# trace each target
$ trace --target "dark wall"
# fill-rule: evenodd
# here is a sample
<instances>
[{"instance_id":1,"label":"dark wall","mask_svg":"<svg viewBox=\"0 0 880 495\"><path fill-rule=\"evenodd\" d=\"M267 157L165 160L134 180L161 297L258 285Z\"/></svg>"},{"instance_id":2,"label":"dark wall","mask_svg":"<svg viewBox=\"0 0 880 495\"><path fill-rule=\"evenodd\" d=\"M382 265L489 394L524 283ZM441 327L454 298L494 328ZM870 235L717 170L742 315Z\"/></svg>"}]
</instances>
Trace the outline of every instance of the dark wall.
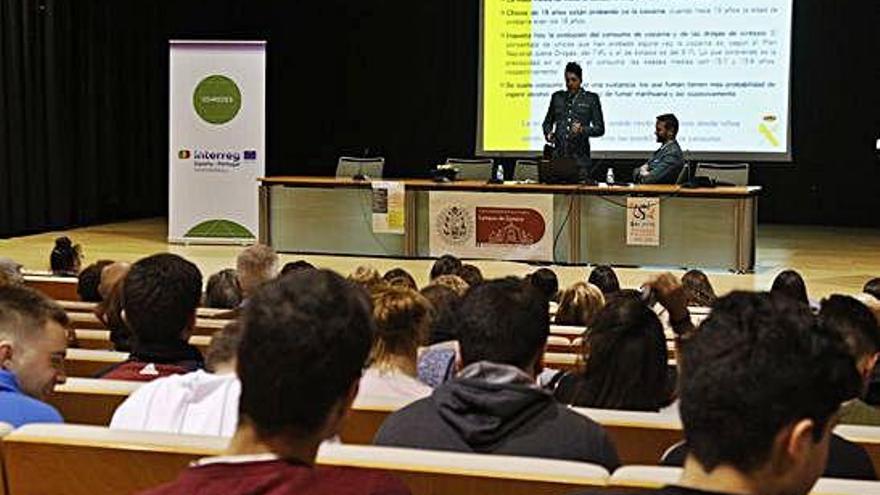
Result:
<instances>
[{"instance_id":1,"label":"dark wall","mask_svg":"<svg viewBox=\"0 0 880 495\"><path fill-rule=\"evenodd\" d=\"M167 40L174 38L268 39L268 173L273 174L331 174L339 154L379 153L387 157L389 176L424 175L430 166L448 157L473 155L477 97L478 1L327 0L308 2L217 0L5 0L0 3L0 235L167 213ZM880 1L796 1L793 73L794 164L784 166L757 164L753 181L767 187L760 209L761 221L880 226L880 220L864 212L876 210L880 192L880 167L873 145L880 132L880 61L876 30ZM614 165L623 169L633 163L619 162Z\"/></svg>"}]
</instances>

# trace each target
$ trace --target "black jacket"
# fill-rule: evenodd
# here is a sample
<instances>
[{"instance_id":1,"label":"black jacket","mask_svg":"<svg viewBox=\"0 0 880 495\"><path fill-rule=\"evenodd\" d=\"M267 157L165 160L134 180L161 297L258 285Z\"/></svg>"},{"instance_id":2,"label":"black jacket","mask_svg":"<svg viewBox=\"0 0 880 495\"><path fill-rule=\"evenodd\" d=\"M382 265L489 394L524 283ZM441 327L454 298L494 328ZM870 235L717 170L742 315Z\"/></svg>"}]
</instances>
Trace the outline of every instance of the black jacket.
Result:
<instances>
[{"instance_id":1,"label":"black jacket","mask_svg":"<svg viewBox=\"0 0 880 495\"><path fill-rule=\"evenodd\" d=\"M491 383L473 378L458 378L439 386L430 397L415 402L388 417L374 438L374 444L389 446L552 458L594 463L604 466L610 471L616 469L620 464L615 448L603 428L585 416L576 413L557 403L550 393L527 385Z\"/></svg>"}]
</instances>

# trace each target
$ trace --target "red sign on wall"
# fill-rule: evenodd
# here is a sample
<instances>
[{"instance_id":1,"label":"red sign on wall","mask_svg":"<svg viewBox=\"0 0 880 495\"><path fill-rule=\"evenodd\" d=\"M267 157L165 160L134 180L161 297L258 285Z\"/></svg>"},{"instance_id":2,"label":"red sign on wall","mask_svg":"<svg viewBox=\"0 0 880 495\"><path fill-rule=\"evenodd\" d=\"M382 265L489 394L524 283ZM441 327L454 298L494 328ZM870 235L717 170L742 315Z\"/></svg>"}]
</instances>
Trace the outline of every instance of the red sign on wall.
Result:
<instances>
[{"instance_id":1,"label":"red sign on wall","mask_svg":"<svg viewBox=\"0 0 880 495\"><path fill-rule=\"evenodd\" d=\"M521 208L476 207L476 242L478 246L486 245L507 246L529 246L540 242L544 236L546 229L545 221L540 213L533 209Z\"/></svg>"}]
</instances>

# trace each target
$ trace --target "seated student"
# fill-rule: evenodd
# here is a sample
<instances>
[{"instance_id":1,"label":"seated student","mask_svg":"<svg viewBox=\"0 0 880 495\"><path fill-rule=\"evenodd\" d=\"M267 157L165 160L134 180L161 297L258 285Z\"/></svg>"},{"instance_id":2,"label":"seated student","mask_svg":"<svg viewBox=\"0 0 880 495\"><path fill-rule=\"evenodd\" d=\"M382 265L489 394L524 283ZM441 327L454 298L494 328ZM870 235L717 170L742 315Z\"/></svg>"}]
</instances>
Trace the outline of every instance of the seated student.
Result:
<instances>
[{"instance_id":1,"label":"seated student","mask_svg":"<svg viewBox=\"0 0 880 495\"><path fill-rule=\"evenodd\" d=\"M717 301L717 297L710 281L706 274L700 270L693 269L687 272L683 275L681 280L688 297L688 306L703 307L710 307Z\"/></svg>"},{"instance_id":2,"label":"seated student","mask_svg":"<svg viewBox=\"0 0 880 495\"><path fill-rule=\"evenodd\" d=\"M862 303L851 297L839 295L834 295L822 301L819 316L821 324L827 329L838 334L845 341L855 360L857 368L863 379L863 396L867 389L880 353L880 326L871 311ZM843 405L840 423L876 426L880 426L880 409L869 405L860 398L856 398Z\"/></svg>"},{"instance_id":3,"label":"seated student","mask_svg":"<svg viewBox=\"0 0 880 495\"><path fill-rule=\"evenodd\" d=\"M50 268L53 275L60 276L71 276L76 277L81 269L82 257L82 250L80 245L73 245L71 239L64 236L55 239L55 246L50 254Z\"/></svg>"},{"instance_id":4,"label":"seated student","mask_svg":"<svg viewBox=\"0 0 880 495\"><path fill-rule=\"evenodd\" d=\"M784 270L775 277L770 290L771 293L784 296L807 305L811 305L808 295L805 283L801 275L797 272L793 270Z\"/></svg>"},{"instance_id":5,"label":"seated student","mask_svg":"<svg viewBox=\"0 0 880 495\"><path fill-rule=\"evenodd\" d=\"M604 296L599 288L592 284L581 282L577 282L560 293L559 305L553 322L558 325L591 327L596 317L605 304Z\"/></svg>"},{"instance_id":6,"label":"seated student","mask_svg":"<svg viewBox=\"0 0 880 495\"><path fill-rule=\"evenodd\" d=\"M457 275L452 275L449 274L445 275L441 275L431 280L431 285L438 285L447 287L454 291L459 297L463 297L466 294L470 287L462 278Z\"/></svg>"},{"instance_id":7,"label":"seated student","mask_svg":"<svg viewBox=\"0 0 880 495\"><path fill-rule=\"evenodd\" d=\"M173 375L157 379L140 387L116 409L110 424L110 429L117 429L203 435L232 436L237 425L240 384L235 373L236 357L242 334L240 323L232 322L214 335L206 355L206 369L180 375Z\"/></svg>"},{"instance_id":8,"label":"seated student","mask_svg":"<svg viewBox=\"0 0 880 495\"><path fill-rule=\"evenodd\" d=\"M383 280L390 286L399 286L408 288L413 290L418 291L417 283L410 273L401 268L393 268L385 273L383 276Z\"/></svg>"},{"instance_id":9,"label":"seated student","mask_svg":"<svg viewBox=\"0 0 880 495\"><path fill-rule=\"evenodd\" d=\"M526 277L527 281L547 297L549 301L554 302L558 300L559 284L556 274L552 270L545 268L540 268Z\"/></svg>"},{"instance_id":10,"label":"seated student","mask_svg":"<svg viewBox=\"0 0 880 495\"><path fill-rule=\"evenodd\" d=\"M9 284L20 284L24 283L24 277L22 271L22 265L10 258L6 257L0 257L0 280L5 281L4 285Z\"/></svg>"},{"instance_id":11,"label":"seated student","mask_svg":"<svg viewBox=\"0 0 880 495\"><path fill-rule=\"evenodd\" d=\"M353 282L365 289L368 293L372 294L378 291L387 288L387 282L383 279L375 268L371 266L359 266L349 275L348 280Z\"/></svg>"},{"instance_id":12,"label":"seated student","mask_svg":"<svg viewBox=\"0 0 880 495\"><path fill-rule=\"evenodd\" d=\"M390 287L373 295L373 315L376 322L377 332L369 360L370 366L365 370L360 382L360 395L400 399L420 399L431 394L432 388L417 379L417 356L418 348L426 343L432 315L431 305L426 298L413 290L399 287Z\"/></svg>"},{"instance_id":13,"label":"seated student","mask_svg":"<svg viewBox=\"0 0 880 495\"><path fill-rule=\"evenodd\" d=\"M304 260L296 260L298 261L288 262L284 264L281 270L281 275L285 275L291 272L301 270L311 269L315 269L315 266L308 262Z\"/></svg>"},{"instance_id":14,"label":"seated student","mask_svg":"<svg viewBox=\"0 0 880 495\"><path fill-rule=\"evenodd\" d=\"M208 308L225 309L233 309L238 307L241 303L243 298L240 284L235 269L224 269L210 276L207 283L204 299L204 306Z\"/></svg>"},{"instance_id":15,"label":"seated student","mask_svg":"<svg viewBox=\"0 0 880 495\"><path fill-rule=\"evenodd\" d=\"M607 265L599 265L592 270L588 278L588 282L598 287L605 296L607 301L608 296L617 292L620 291L620 284L617 276L613 268Z\"/></svg>"},{"instance_id":16,"label":"seated student","mask_svg":"<svg viewBox=\"0 0 880 495\"><path fill-rule=\"evenodd\" d=\"M457 327L459 314L458 309L462 298L454 291L446 286L430 284L419 292L430 302L433 309L433 315L430 327L428 341L429 347L423 349L418 358L418 380L432 387L436 387L451 378L458 369Z\"/></svg>"},{"instance_id":17,"label":"seated student","mask_svg":"<svg viewBox=\"0 0 880 495\"><path fill-rule=\"evenodd\" d=\"M269 283L255 293L243 312L244 335L238 352L238 374L241 380L240 423L232 439L226 456L197 461L175 481L145 493L149 495L196 493L201 495L334 494L407 494L410 490L386 473L364 469L315 466L317 450L322 441L336 436L358 390L358 381L370 349L375 329L366 292L332 272L321 270L307 270L289 274Z\"/></svg>"},{"instance_id":18,"label":"seated student","mask_svg":"<svg viewBox=\"0 0 880 495\"><path fill-rule=\"evenodd\" d=\"M130 352L133 338L130 330L124 320L122 314L122 302L123 282L131 267L128 263L117 262L103 268L99 288L102 299L93 312L110 332L110 337L114 350L122 352Z\"/></svg>"},{"instance_id":19,"label":"seated student","mask_svg":"<svg viewBox=\"0 0 880 495\"><path fill-rule=\"evenodd\" d=\"M52 392L56 384L65 383L64 361L67 343L68 317L61 307L40 293L23 286L8 285L0 287L0 421L17 427L30 423L58 423L64 421L57 410L43 402Z\"/></svg>"},{"instance_id":20,"label":"seated student","mask_svg":"<svg viewBox=\"0 0 880 495\"><path fill-rule=\"evenodd\" d=\"M436 260L432 266L430 273L430 280L432 281L442 275L457 275L462 266L461 260L454 256L446 254Z\"/></svg>"},{"instance_id":21,"label":"seated student","mask_svg":"<svg viewBox=\"0 0 880 495\"><path fill-rule=\"evenodd\" d=\"M619 464L617 453L606 432L596 423L556 402L550 393L540 388L535 381L549 333L548 303L545 297L526 282L513 278L486 282L469 292L462 302L459 338L464 367L455 378L436 388L431 397L420 400L390 415L382 425L374 440L376 445L553 458L598 463L613 471Z\"/></svg>"},{"instance_id":22,"label":"seated student","mask_svg":"<svg viewBox=\"0 0 880 495\"><path fill-rule=\"evenodd\" d=\"M864 285L863 292L871 295L876 299L880 300L880 278L873 278Z\"/></svg>"},{"instance_id":23,"label":"seated student","mask_svg":"<svg viewBox=\"0 0 880 495\"><path fill-rule=\"evenodd\" d=\"M187 373L204 367L203 357L198 349L187 342L196 320L196 310L201 299L202 277L198 268L192 263L175 254L163 253L145 258L133 264L122 284L122 304L125 321L134 338L133 348L129 359L108 369L101 374L102 378L123 380L148 381L164 376Z\"/></svg>"},{"instance_id":24,"label":"seated student","mask_svg":"<svg viewBox=\"0 0 880 495\"><path fill-rule=\"evenodd\" d=\"M78 275L77 293L81 301L99 303L102 299L99 289L103 269L113 263L113 261L107 260L100 260L83 269Z\"/></svg>"},{"instance_id":25,"label":"seated student","mask_svg":"<svg viewBox=\"0 0 880 495\"><path fill-rule=\"evenodd\" d=\"M839 338L821 329L808 309L790 300L765 293L735 292L719 299L712 312L683 348L680 382L680 412L688 450L682 476L675 485L644 492L674 495L728 494L749 495L806 495L825 468L832 436L842 403L858 394L861 384L852 359Z\"/></svg>"},{"instance_id":26,"label":"seated student","mask_svg":"<svg viewBox=\"0 0 880 495\"><path fill-rule=\"evenodd\" d=\"M278 267L278 255L271 247L261 244L255 244L243 250L238 256L236 262L236 271L239 281L244 302L262 285L273 279L277 275Z\"/></svg>"},{"instance_id":27,"label":"seated student","mask_svg":"<svg viewBox=\"0 0 880 495\"><path fill-rule=\"evenodd\" d=\"M567 373L558 380L555 391L556 398L564 403L579 407L642 411L658 411L670 402L670 389L668 382L667 346L662 325L656 314L639 299L634 297L615 297L598 314L593 324L585 335L584 346L585 367L582 372Z\"/></svg>"},{"instance_id":28,"label":"seated student","mask_svg":"<svg viewBox=\"0 0 880 495\"><path fill-rule=\"evenodd\" d=\"M472 264L463 264L459 271L458 276L462 278L466 282L469 287L473 287L482 283L483 283L484 279L482 272L478 267Z\"/></svg>"},{"instance_id":29,"label":"seated student","mask_svg":"<svg viewBox=\"0 0 880 495\"><path fill-rule=\"evenodd\" d=\"M684 165L684 158L681 148L676 139L679 129L679 122L676 116L672 114L664 114L656 117L655 130L656 141L662 145L656 150L650 160L640 167L636 168L633 173L633 181L638 184L672 184L676 183Z\"/></svg>"}]
</instances>

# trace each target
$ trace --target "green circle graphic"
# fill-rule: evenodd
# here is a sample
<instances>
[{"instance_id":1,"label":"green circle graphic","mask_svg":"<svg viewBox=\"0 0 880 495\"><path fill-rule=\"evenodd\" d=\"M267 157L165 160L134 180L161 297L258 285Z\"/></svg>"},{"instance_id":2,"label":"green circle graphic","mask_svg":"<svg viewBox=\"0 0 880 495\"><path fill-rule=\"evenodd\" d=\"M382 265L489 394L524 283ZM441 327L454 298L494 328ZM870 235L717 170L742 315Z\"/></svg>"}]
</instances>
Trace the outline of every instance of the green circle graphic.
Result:
<instances>
[{"instance_id":1,"label":"green circle graphic","mask_svg":"<svg viewBox=\"0 0 880 495\"><path fill-rule=\"evenodd\" d=\"M205 78L196 86L193 96L193 102L196 113L205 121L212 124L224 124L235 118L241 107L241 92L233 80L223 75L212 75Z\"/></svg>"}]
</instances>

